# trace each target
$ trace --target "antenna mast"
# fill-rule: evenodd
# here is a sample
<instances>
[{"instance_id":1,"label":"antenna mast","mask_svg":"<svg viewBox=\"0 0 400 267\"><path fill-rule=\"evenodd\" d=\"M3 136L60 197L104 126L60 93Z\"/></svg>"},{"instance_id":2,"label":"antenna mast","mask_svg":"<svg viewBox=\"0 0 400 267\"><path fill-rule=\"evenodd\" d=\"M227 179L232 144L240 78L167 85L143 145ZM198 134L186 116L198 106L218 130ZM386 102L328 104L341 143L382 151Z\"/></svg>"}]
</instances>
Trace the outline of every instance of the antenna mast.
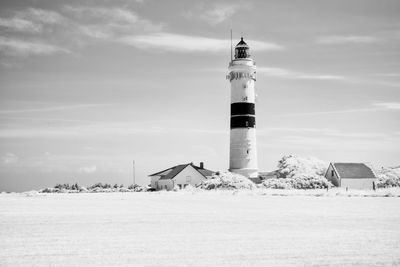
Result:
<instances>
[{"instance_id":1,"label":"antenna mast","mask_svg":"<svg viewBox=\"0 0 400 267\"><path fill-rule=\"evenodd\" d=\"M231 54L231 62L233 59L232 44L232 30L231 28L230 33L231 47L230 46Z\"/></svg>"}]
</instances>

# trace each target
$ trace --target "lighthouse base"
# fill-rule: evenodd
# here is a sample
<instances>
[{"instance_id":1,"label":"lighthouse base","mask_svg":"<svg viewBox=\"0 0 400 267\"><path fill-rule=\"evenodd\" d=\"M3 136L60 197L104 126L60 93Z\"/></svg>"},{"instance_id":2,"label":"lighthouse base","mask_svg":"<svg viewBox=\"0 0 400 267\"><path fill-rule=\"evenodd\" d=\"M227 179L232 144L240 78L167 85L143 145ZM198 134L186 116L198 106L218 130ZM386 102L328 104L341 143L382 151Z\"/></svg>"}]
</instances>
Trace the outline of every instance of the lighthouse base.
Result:
<instances>
[{"instance_id":1,"label":"lighthouse base","mask_svg":"<svg viewBox=\"0 0 400 267\"><path fill-rule=\"evenodd\" d=\"M244 168L240 168L242 169L229 169L230 172L236 173L244 176L248 178L258 178L258 170L256 169Z\"/></svg>"}]
</instances>

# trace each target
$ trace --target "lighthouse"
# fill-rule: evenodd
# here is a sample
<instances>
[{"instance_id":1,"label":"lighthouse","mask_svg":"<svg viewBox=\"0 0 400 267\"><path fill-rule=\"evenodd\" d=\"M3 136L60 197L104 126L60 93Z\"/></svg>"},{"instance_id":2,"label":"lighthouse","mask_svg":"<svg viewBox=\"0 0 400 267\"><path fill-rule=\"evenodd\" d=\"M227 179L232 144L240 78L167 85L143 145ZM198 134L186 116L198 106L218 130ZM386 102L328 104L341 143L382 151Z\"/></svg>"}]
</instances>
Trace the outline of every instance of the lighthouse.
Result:
<instances>
[{"instance_id":1,"label":"lighthouse","mask_svg":"<svg viewBox=\"0 0 400 267\"><path fill-rule=\"evenodd\" d=\"M231 85L231 106L230 129L230 156L229 171L243 175L249 178L254 178L258 177L257 151L256 140L255 94L256 68L254 60L250 56L250 49L242 37L240 42L236 45L234 57L229 64L229 73L227 76Z\"/></svg>"}]
</instances>

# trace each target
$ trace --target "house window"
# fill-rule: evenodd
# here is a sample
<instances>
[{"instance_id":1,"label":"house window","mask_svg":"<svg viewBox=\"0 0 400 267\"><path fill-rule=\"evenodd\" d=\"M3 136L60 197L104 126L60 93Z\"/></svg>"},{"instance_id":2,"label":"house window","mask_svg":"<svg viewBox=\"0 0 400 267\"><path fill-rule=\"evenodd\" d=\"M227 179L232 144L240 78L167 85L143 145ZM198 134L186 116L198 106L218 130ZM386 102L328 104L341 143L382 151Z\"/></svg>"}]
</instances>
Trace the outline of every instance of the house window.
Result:
<instances>
[{"instance_id":1,"label":"house window","mask_svg":"<svg viewBox=\"0 0 400 267\"><path fill-rule=\"evenodd\" d=\"M191 176L186 176L186 182L189 183L191 182Z\"/></svg>"},{"instance_id":2,"label":"house window","mask_svg":"<svg viewBox=\"0 0 400 267\"><path fill-rule=\"evenodd\" d=\"M334 174L334 170L331 170L331 175L333 178Z\"/></svg>"},{"instance_id":3,"label":"house window","mask_svg":"<svg viewBox=\"0 0 400 267\"><path fill-rule=\"evenodd\" d=\"M167 185L165 185L165 189L167 190Z\"/></svg>"},{"instance_id":4,"label":"house window","mask_svg":"<svg viewBox=\"0 0 400 267\"><path fill-rule=\"evenodd\" d=\"M178 184L179 189L182 189L182 184Z\"/></svg>"}]
</instances>

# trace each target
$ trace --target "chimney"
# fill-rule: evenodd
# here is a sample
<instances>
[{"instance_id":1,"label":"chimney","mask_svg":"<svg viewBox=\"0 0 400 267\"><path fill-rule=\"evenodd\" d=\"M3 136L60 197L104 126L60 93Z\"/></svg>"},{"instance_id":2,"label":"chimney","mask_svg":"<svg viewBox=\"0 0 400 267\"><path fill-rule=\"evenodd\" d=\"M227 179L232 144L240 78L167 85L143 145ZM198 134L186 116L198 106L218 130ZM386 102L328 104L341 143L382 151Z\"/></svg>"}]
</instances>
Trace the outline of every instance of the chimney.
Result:
<instances>
[{"instance_id":1,"label":"chimney","mask_svg":"<svg viewBox=\"0 0 400 267\"><path fill-rule=\"evenodd\" d=\"M203 169L204 169L204 163L202 162L200 162L200 168Z\"/></svg>"}]
</instances>

